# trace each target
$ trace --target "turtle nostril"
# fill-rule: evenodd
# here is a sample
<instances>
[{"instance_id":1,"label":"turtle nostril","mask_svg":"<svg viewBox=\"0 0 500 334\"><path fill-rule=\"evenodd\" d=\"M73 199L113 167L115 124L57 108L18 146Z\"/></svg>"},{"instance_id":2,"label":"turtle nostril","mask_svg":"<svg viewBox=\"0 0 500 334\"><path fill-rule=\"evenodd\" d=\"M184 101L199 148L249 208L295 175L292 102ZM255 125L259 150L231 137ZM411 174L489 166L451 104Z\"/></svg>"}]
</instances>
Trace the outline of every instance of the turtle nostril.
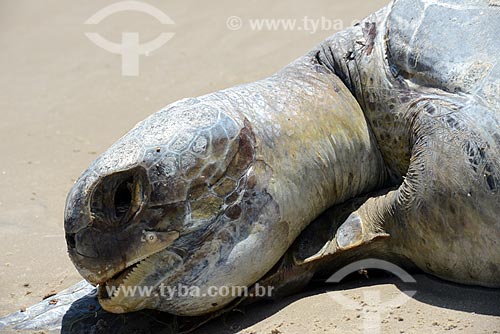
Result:
<instances>
[{"instance_id":1,"label":"turtle nostril","mask_svg":"<svg viewBox=\"0 0 500 334\"><path fill-rule=\"evenodd\" d=\"M67 247L70 249L74 249L76 246L75 233L66 233L66 237Z\"/></svg>"},{"instance_id":2,"label":"turtle nostril","mask_svg":"<svg viewBox=\"0 0 500 334\"><path fill-rule=\"evenodd\" d=\"M116 189L114 196L114 205L115 215L118 220L121 220L127 213L131 209L133 197L132 192L132 188L134 184L134 179L132 176L122 181Z\"/></svg>"}]
</instances>

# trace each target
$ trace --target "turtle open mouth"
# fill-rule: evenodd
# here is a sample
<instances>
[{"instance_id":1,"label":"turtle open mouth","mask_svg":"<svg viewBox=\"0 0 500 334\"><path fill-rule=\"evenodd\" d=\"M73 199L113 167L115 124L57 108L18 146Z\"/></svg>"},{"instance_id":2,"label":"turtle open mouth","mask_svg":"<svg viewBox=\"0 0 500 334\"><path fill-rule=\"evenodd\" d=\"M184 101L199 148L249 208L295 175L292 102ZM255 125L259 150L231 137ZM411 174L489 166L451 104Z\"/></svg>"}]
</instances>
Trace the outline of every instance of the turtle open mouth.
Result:
<instances>
[{"instance_id":1,"label":"turtle open mouth","mask_svg":"<svg viewBox=\"0 0 500 334\"><path fill-rule=\"evenodd\" d=\"M98 297L100 302L104 309L111 312L118 313L126 312L125 308L130 308L129 301L135 301L139 302L147 296L142 295L145 290L138 288L144 280L154 269L154 265L150 259L151 255L147 257L139 260L116 274L105 282L99 285L98 290ZM127 299L127 303L122 303L123 299Z\"/></svg>"},{"instance_id":2,"label":"turtle open mouth","mask_svg":"<svg viewBox=\"0 0 500 334\"><path fill-rule=\"evenodd\" d=\"M138 257L126 263L125 268L99 284L98 291L98 296L101 306L108 311L115 313L121 313L132 310L136 310L138 306L151 297L153 286L150 287L145 285L150 275L156 272L155 260L154 256L169 247L180 235L178 231L168 231L164 232L150 231L143 230L141 238L141 249L142 256ZM110 272L109 275L114 274Z\"/></svg>"},{"instance_id":3,"label":"turtle open mouth","mask_svg":"<svg viewBox=\"0 0 500 334\"><path fill-rule=\"evenodd\" d=\"M99 285L99 297L102 298L111 299L118 294L118 289L122 286L124 286L129 278L129 276L133 273L135 268L137 268L140 263L141 262L137 262L121 271L116 274L105 282Z\"/></svg>"}]
</instances>

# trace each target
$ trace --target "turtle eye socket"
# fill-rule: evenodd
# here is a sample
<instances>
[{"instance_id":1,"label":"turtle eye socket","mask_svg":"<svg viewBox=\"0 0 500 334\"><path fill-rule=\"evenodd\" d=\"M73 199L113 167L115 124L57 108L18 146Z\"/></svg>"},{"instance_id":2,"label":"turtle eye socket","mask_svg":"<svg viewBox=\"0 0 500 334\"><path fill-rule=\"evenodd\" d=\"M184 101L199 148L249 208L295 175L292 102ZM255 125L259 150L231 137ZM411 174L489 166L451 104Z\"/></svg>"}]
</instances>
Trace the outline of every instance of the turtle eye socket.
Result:
<instances>
[{"instance_id":1,"label":"turtle eye socket","mask_svg":"<svg viewBox=\"0 0 500 334\"><path fill-rule=\"evenodd\" d=\"M96 186L92 196L90 208L93 219L97 222L111 223L113 225L133 220L136 215L141 211L144 206L149 194L149 185L145 171L141 166L133 169L109 175L103 178L100 183Z\"/></svg>"},{"instance_id":2,"label":"turtle eye socket","mask_svg":"<svg viewBox=\"0 0 500 334\"><path fill-rule=\"evenodd\" d=\"M117 220L121 220L125 216L132 206L133 197L132 190L134 186L134 178L131 176L121 182L117 188L114 195L114 210L115 216Z\"/></svg>"}]
</instances>

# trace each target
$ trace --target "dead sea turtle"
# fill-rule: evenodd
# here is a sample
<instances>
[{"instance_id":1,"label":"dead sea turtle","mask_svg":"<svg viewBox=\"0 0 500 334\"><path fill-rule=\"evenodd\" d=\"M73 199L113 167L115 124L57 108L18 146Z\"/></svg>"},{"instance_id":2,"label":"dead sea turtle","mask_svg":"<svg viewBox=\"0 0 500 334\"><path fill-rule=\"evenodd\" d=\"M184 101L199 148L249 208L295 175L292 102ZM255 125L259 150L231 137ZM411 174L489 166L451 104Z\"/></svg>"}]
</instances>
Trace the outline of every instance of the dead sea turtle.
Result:
<instances>
[{"instance_id":1,"label":"dead sea turtle","mask_svg":"<svg viewBox=\"0 0 500 334\"><path fill-rule=\"evenodd\" d=\"M65 218L66 237L70 256L84 279L99 287L98 298L103 309L115 313L151 309L183 316L199 316L230 308L237 298L233 295L210 294L211 286L250 286L255 283L274 287L279 295L289 293L306 284L315 273L334 271L350 261L375 256L407 266L415 266L428 273L455 282L493 287L500 287L500 112L500 9L493 0L421 1L398 0L351 28L334 35L309 53L267 79L172 104L143 121L98 158L78 180L68 196ZM98 326L96 294L74 301L93 288L83 283L59 295L59 305L38 304L24 312L0 319L3 328L56 328L66 321L66 331L77 331L90 322ZM163 293L166 287L197 287L198 294ZM147 325L136 321L137 313L116 316L131 324ZM126 287L151 288L150 292L127 294ZM114 316L100 309L100 320Z\"/></svg>"}]
</instances>

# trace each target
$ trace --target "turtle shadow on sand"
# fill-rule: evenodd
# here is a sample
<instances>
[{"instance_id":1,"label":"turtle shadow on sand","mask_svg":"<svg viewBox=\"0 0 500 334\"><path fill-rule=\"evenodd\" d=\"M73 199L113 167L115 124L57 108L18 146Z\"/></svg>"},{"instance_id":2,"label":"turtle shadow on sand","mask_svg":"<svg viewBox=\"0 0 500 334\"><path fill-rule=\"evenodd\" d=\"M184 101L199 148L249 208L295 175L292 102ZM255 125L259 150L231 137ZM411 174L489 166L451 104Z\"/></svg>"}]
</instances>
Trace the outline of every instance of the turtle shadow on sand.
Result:
<instances>
[{"instance_id":1,"label":"turtle shadow on sand","mask_svg":"<svg viewBox=\"0 0 500 334\"><path fill-rule=\"evenodd\" d=\"M351 275L342 282L334 285L328 284L312 283L307 290L302 293L274 301L261 301L254 304L236 308L213 319L205 317L177 317L169 314L151 310L129 313L124 315L109 313L101 309L94 295L90 294L75 301L63 317L61 333L170 333L189 332L194 329L193 333L234 333L262 322L296 303L309 298L320 298L325 301L322 295L340 293L345 293L352 296L366 289L373 291L382 291L384 285L390 285L403 294L413 290L417 293L407 296L418 302L439 308L482 315L495 316L500 316L500 307L494 307L494 302L500 299L500 290L471 286L465 286L448 282L420 273L414 273L415 283L404 283L394 276L378 272L370 272L370 278L355 274ZM344 308L331 296L331 303L324 304L325 308L331 309L332 314L343 314ZM298 316L306 318L308 314ZM197 324L206 323L197 328ZM295 320L290 318L290 323Z\"/></svg>"},{"instance_id":2,"label":"turtle shadow on sand","mask_svg":"<svg viewBox=\"0 0 500 334\"><path fill-rule=\"evenodd\" d=\"M338 284L312 284L307 290L302 293L284 298L273 302L263 301L239 310L237 309L211 321L194 332L195 334L220 333L235 333L264 321L268 320L278 313L308 298L317 299L300 306L300 313L286 312L286 323L303 322L308 319L305 323L313 322L311 314L306 308L318 303L322 303L322 308L331 310L332 320L344 318L344 314L347 309L336 301L334 295L340 293L345 293L348 298L368 290L372 292L382 292L381 299L385 301L383 285L390 285L394 287L389 299L394 297L394 290L402 294L412 291L417 291L407 297L411 300L440 309L463 312L480 315L495 316L500 316L500 307L494 305L500 297L500 290L473 286L466 286L448 282L419 272L413 275L417 283L403 283L395 276L378 273L375 277L366 278L359 276L352 278ZM389 307L378 310L384 315L397 308L405 311L404 304L400 306ZM366 311L364 307L357 309L358 313ZM428 319L428 323L433 323L435 319ZM360 305L364 302L360 298ZM330 303L324 301L331 299Z\"/></svg>"}]
</instances>

